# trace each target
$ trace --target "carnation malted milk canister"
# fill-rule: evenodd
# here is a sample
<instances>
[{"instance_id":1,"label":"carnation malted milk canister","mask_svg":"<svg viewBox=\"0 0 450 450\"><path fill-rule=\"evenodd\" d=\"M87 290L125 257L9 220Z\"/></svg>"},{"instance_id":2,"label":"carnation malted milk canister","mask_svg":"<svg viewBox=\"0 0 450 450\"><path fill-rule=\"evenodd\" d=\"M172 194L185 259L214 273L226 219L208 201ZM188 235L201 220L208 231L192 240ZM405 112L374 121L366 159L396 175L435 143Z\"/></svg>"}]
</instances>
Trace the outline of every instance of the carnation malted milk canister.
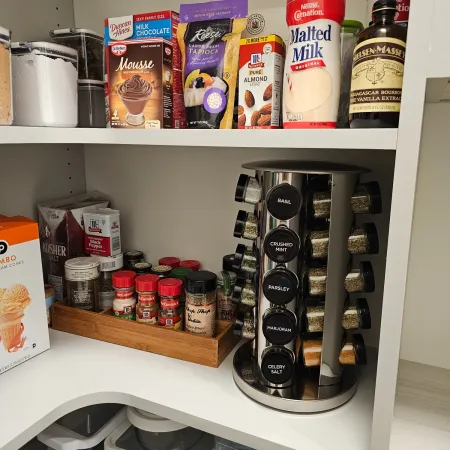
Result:
<instances>
[{"instance_id":1,"label":"carnation malted milk canister","mask_svg":"<svg viewBox=\"0 0 450 450\"><path fill-rule=\"evenodd\" d=\"M289 27L289 44L286 57L284 81L284 111L283 116L284 128L336 128L340 91L341 67L340 30L345 12L345 0L289 0L287 6L287 23Z\"/></svg>"}]
</instances>

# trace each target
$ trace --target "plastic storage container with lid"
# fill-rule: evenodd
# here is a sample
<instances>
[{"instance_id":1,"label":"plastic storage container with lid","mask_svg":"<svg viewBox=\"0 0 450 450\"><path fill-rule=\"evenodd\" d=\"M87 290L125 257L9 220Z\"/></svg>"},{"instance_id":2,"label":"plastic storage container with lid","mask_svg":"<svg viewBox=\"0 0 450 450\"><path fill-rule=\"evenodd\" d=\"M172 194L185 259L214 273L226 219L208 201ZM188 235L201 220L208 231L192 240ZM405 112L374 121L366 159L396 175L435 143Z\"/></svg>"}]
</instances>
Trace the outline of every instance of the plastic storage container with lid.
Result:
<instances>
[{"instance_id":1,"label":"plastic storage container with lid","mask_svg":"<svg viewBox=\"0 0 450 450\"><path fill-rule=\"evenodd\" d=\"M104 82L95 80L78 80L78 126L81 128L106 128Z\"/></svg>"},{"instance_id":2,"label":"plastic storage container with lid","mask_svg":"<svg viewBox=\"0 0 450 450\"><path fill-rule=\"evenodd\" d=\"M158 288L158 293L160 297L160 308L158 320L158 324L163 327L178 330L183 330L183 314L180 305L180 298L183 287L183 283L181 280L173 278L166 278L159 281Z\"/></svg>"},{"instance_id":3,"label":"plastic storage container with lid","mask_svg":"<svg viewBox=\"0 0 450 450\"><path fill-rule=\"evenodd\" d=\"M100 279L99 302L99 310L102 311L112 307L115 295L112 281L114 272L115 272L123 268L123 254L111 257L103 257L94 255L90 255L100 262Z\"/></svg>"},{"instance_id":4,"label":"plastic storage container with lid","mask_svg":"<svg viewBox=\"0 0 450 450\"><path fill-rule=\"evenodd\" d=\"M63 417L40 433L37 437L40 442L47 445L48 449L61 450L67 450L90 449L95 448L122 423L127 420L126 413L126 409L122 405L114 404L102 404L85 407L72 412Z\"/></svg>"},{"instance_id":5,"label":"plastic storage container with lid","mask_svg":"<svg viewBox=\"0 0 450 450\"><path fill-rule=\"evenodd\" d=\"M349 128L350 91L353 60L353 52L357 42L358 34L365 28L361 22L354 20L344 20L341 30L341 91L338 116L338 128Z\"/></svg>"},{"instance_id":6,"label":"plastic storage container with lid","mask_svg":"<svg viewBox=\"0 0 450 450\"><path fill-rule=\"evenodd\" d=\"M230 271L222 271L217 274L217 320L231 321L234 320L235 316L236 307L233 303L233 294L236 282L237 277L235 273Z\"/></svg>"},{"instance_id":7,"label":"plastic storage container with lid","mask_svg":"<svg viewBox=\"0 0 450 450\"><path fill-rule=\"evenodd\" d=\"M76 127L78 122L78 87L77 83L78 75L77 67L78 63L77 52L71 48L47 42L23 42L11 44L12 56L12 69L13 91L14 125L31 126L70 127Z\"/></svg>"},{"instance_id":8,"label":"plastic storage container with lid","mask_svg":"<svg viewBox=\"0 0 450 450\"><path fill-rule=\"evenodd\" d=\"M113 287L115 291L115 298L113 304L114 315L117 317L129 320L136 320L136 307L135 284L136 273L128 270L124 270L113 273Z\"/></svg>"},{"instance_id":9,"label":"plastic storage container with lid","mask_svg":"<svg viewBox=\"0 0 450 450\"><path fill-rule=\"evenodd\" d=\"M70 28L72 29L57 29L50 32L50 36L55 43L69 47L77 51L79 59L78 79L82 80L91 80L104 81L104 39L102 35L90 30L84 29Z\"/></svg>"},{"instance_id":10,"label":"plastic storage container with lid","mask_svg":"<svg viewBox=\"0 0 450 450\"><path fill-rule=\"evenodd\" d=\"M13 108L12 91L11 68L11 45L10 30L0 27L0 125L11 125L13 120Z\"/></svg>"}]
</instances>

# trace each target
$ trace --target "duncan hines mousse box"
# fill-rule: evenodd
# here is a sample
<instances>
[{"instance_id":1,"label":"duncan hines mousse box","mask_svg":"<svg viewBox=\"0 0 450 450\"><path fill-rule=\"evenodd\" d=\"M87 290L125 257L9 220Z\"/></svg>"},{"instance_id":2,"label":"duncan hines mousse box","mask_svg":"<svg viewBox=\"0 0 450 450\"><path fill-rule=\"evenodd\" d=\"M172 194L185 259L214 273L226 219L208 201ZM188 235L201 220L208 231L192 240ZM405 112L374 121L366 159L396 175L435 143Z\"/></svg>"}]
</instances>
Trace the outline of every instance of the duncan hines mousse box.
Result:
<instances>
[{"instance_id":1,"label":"duncan hines mousse box","mask_svg":"<svg viewBox=\"0 0 450 450\"><path fill-rule=\"evenodd\" d=\"M285 48L283 40L279 36L271 35L270 36L245 39L241 39L239 71L239 91L238 124L239 128L280 128L282 84Z\"/></svg>"},{"instance_id":2,"label":"duncan hines mousse box","mask_svg":"<svg viewBox=\"0 0 450 450\"><path fill-rule=\"evenodd\" d=\"M0 374L50 348L48 329L44 286L41 267L41 256L39 242L38 223L24 217L9 217L1 216L0 221Z\"/></svg>"},{"instance_id":3,"label":"duncan hines mousse box","mask_svg":"<svg viewBox=\"0 0 450 450\"><path fill-rule=\"evenodd\" d=\"M106 66L108 77L108 90L111 128L143 129L186 128L185 108L183 98L180 51L177 39L177 30L180 16L172 11L159 12L105 19Z\"/></svg>"},{"instance_id":4,"label":"duncan hines mousse box","mask_svg":"<svg viewBox=\"0 0 450 450\"><path fill-rule=\"evenodd\" d=\"M55 288L57 300L62 300L66 294L65 277L65 262L69 259L84 256L85 237L84 232L83 213L90 211L109 207L109 202L104 194L95 191L90 193L75 195L64 199L38 204L39 224L39 232L41 243L43 269L45 282L51 285Z\"/></svg>"}]
</instances>

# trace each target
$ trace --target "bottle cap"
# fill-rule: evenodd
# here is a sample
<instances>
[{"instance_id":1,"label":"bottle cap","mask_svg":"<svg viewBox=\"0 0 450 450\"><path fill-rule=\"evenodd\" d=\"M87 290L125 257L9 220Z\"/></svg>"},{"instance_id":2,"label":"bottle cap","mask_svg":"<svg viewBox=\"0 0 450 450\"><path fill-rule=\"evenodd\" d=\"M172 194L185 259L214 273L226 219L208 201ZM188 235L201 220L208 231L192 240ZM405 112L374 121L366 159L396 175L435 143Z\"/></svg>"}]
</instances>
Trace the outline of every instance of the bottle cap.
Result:
<instances>
[{"instance_id":1,"label":"bottle cap","mask_svg":"<svg viewBox=\"0 0 450 450\"><path fill-rule=\"evenodd\" d=\"M367 192L370 197L370 207L369 214L380 214L382 211L382 202L381 189L379 183L375 181L365 183L361 185Z\"/></svg>"},{"instance_id":2,"label":"bottle cap","mask_svg":"<svg viewBox=\"0 0 450 450\"><path fill-rule=\"evenodd\" d=\"M376 226L374 223L368 223L361 226L364 230L367 237L368 247L368 253L371 254L378 254L379 252L379 238Z\"/></svg>"},{"instance_id":3,"label":"bottle cap","mask_svg":"<svg viewBox=\"0 0 450 450\"><path fill-rule=\"evenodd\" d=\"M238 310L237 312L233 330L234 335L240 338L242 338L242 333L244 325L245 317L245 312L242 310Z\"/></svg>"},{"instance_id":4,"label":"bottle cap","mask_svg":"<svg viewBox=\"0 0 450 450\"><path fill-rule=\"evenodd\" d=\"M374 3L373 8L373 13L383 10L397 10L397 4L396 0L378 0Z\"/></svg>"},{"instance_id":5,"label":"bottle cap","mask_svg":"<svg viewBox=\"0 0 450 450\"><path fill-rule=\"evenodd\" d=\"M130 288L135 286L135 282L136 274L134 271L124 270L122 271L118 271L114 273L113 272L112 278L113 286L116 288Z\"/></svg>"},{"instance_id":6,"label":"bottle cap","mask_svg":"<svg viewBox=\"0 0 450 450\"><path fill-rule=\"evenodd\" d=\"M246 246L242 244L238 244L235 251L233 267L233 271L238 272L241 270L241 266L243 261L244 255L246 251L247 247Z\"/></svg>"},{"instance_id":7,"label":"bottle cap","mask_svg":"<svg viewBox=\"0 0 450 450\"><path fill-rule=\"evenodd\" d=\"M170 275L171 277L176 278L183 280L185 280L186 276L193 271L192 269L184 267L180 267L175 269L170 273Z\"/></svg>"},{"instance_id":8,"label":"bottle cap","mask_svg":"<svg viewBox=\"0 0 450 450\"><path fill-rule=\"evenodd\" d=\"M375 280L373 268L371 263L366 261L361 263L360 268L362 274L364 279L365 288L364 292L367 293L371 293L375 291Z\"/></svg>"},{"instance_id":9,"label":"bottle cap","mask_svg":"<svg viewBox=\"0 0 450 450\"><path fill-rule=\"evenodd\" d=\"M282 220L287 220L291 219L299 213L302 203L302 196L297 188L287 183L283 183L277 186L276 186L268 193L267 200L267 207L270 214L277 219Z\"/></svg>"},{"instance_id":10,"label":"bottle cap","mask_svg":"<svg viewBox=\"0 0 450 450\"><path fill-rule=\"evenodd\" d=\"M240 210L237 215L234 231L234 237L238 238L242 238L245 228L245 223L247 219L248 214L246 211Z\"/></svg>"},{"instance_id":11,"label":"bottle cap","mask_svg":"<svg viewBox=\"0 0 450 450\"><path fill-rule=\"evenodd\" d=\"M279 306L285 305L293 300L296 296L298 291L299 283L297 276L292 272L283 267L279 267L266 274L263 281L263 288L264 296L272 303Z\"/></svg>"},{"instance_id":12,"label":"bottle cap","mask_svg":"<svg viewBox=\"0 0 450 450\"><path fill-rule=\"evenodd\" d=\"M166 265L172 267L172 269L176 269L177 268L180 266L180 259L175 257L164 257L159 260L159 265Z\"/></svg>"},{"instance_id":13,"label":"bottle cap","mask_svg":"<svg viewBox=\"0 0 450 450\"><path fill-rule=\"evenodd\" d=\"M207 271L194 271L186 276L186 291L193 294L204 294L211 291L215 291L217 287L217 277L214 273Z\"/></svg>"},{"instance_id":14,"label":"bottle cap","mask_svg":"<svg viewBox=\"0 0 450 450\"><path fill-rule=\"evenodd\" d=\"M357 34L364 29L364 25L360 22L355 20L344 20L342 26L342 32L347 33Z\"/></svg>"},{"instance_id":15,"label":"bottle cap","mask_svg":"<svg viewBox=\"0 0 450 450\"><path fill-rule=\"evenodd\" d=\"M158 291L159 295L167 297L174 297L178 296L182 293L183 283L181 280L173 278L167 278L159 281L158 286Z\"/></svg>"},{"instance_id":16,"label":"bottle cap","mask_svg":"<svg viewBox=\"0 0 450 450\"><path fill-rule=\"evenodd\" d=\"M264 376L270 383L277 385L285 384L292 380L294 373L294 359L292 354L284 347L270 347L265 353L262 359L261 365L261 369Z\"/></svg>"},{"instance_id":17,"label":"bottle cap","mask_svg":"<svg viewBox=\"0 0 450 450\"><path fill-rule=\"evenodd\" d=\"M245 174L241 174L239 177L235 193L235 201L238 202L243 203L245 200L245 194L248 183L250 176L249 176Z\"/></svg>"},{"instance_id":18,"label":"bottle cap","mask_svg":"<svg viewBox=\"0 0 450 450\"><path fill-rule=\"evenodd\" d=\"M356 365L366 365L367 363L367 354L363 336L359 334L355 334L353 335L352 336L352 341L354 348L356 359Z\"/></svg>"},{"instance_id":19,"label":"bottle cap","mask_svg":"<svg viewBox=\"0 0 450 450\"><path fill-rule=\"evenodd\" d=\"M195 260L183 260L185 261L181 261L179 265L180 267L189 268L193 270L193 271L197 271L200 270L201 264L199 261Z\"/></svg>"},{"instance_id":20,"label":"bottle cap","mask_svg":"<svg viewBox=\"0 0 450 450\"><path fill-rule=\"evenodd\" d=\"M152 268L152 272L157 275L161 276L165 276L169 274L172 270L172 267L164 265L159 265Z\"/></svg>"},{"instance_id":21,"label":"bottle cap","mask_svg":"<svg viewBox=\"0 0 450 450\"><path fill-rule=\"evenodd\" d=\"M142 292L157 292L158 286L158 284L160 280L159 276L152 274L146 274L148 275L143 275L137 276L135 281L136 283L136 290Z\"/></svg>"},{"instance_id":22,"label":"bottle cap","mask_svg":"<svg viewBox=\"0 0 450 450\"><path fill-rule=\"evenodd\" d=\"M295 338L296 326L296 319L290 310L283 309L266 310L263 320L263 334L270 343L276 345L285 345L291 342Z\"/></svg>"},{"instance_id":23,"label":"bottle cap","mask_svg":"<svg viewBox=\"0 0 450 450\"><path fill-rule=\"evenodd\" d=\"M229 255L225 255L223 258L223 264L222 268L224 271L235 272L234 264L235 258L235 254L231 254Z\"/></svg>"},{"instance_id":24,"label":"bottle cap","mask_svg":"<svg viewBox=\"0 0 450 450\"><path fill-rule=\"evenodd\" d=\"M360 329L364 330L369 329L371 329L371 316L369 306L367 300L364 298L360 298L356 300L356 307L359 315Z\"/></svg>"},{"instance_id":25,"label":"bottle cap","mask_svg":"<svg viewBox=\"0 0 450 450\"><path fill-rule=\"evenodd\" d=\"M134 250L130 251L127 251L124 255L125 259L130 261L131 260L142 260L144 257L144 255L142 251Z\"/></svg>"},{"instance_id":26,"label":"bottle cap","mask_svg":"<svg viewBox=\"0 0 450 450\"><path fill-rule=\"evenodd\" d=\"M138 275L150 274L152 269L152 264L144 261L145 262L139 262L131 263L132 269Z\"/></svg>"}]
</instances>

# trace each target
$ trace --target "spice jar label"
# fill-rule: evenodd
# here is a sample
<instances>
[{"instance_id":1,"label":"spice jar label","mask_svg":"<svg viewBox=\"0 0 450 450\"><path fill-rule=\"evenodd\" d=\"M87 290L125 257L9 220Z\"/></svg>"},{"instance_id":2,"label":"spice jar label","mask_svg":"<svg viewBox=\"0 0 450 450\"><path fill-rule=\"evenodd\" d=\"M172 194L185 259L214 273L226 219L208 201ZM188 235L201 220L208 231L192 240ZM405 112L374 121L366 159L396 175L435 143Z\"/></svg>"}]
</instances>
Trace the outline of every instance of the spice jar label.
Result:
<instances>
[{"instance_id":1,"label":"spice jar label","mask_svg":"<svg viewBox=\"0 0 450 450\"><path fill-rule=\"evenodd\" d=\"M158 323L159 325L164 327L169 328L176 330L178 330L182 328L182 317L180 316L164 317L159 316L161 317L158 317Z\"/></svg>"},{"instance_id":2,"label":"spice jar label","mask_svg":"<svg viewBox=\"0 0 450 450\"><path fill-rule=\"evenodd\" d=\"M139 322L149 324L157 324L158 322L158 315L157 311L145 311L145 310L137 313L136 317L136 321Z\"/></svg>"},{"instance_id":3,"label":"spice jar label","mask_svg":"<svg viewBox=\"0 0 450 450\"><path fill-rule=\"evenodd\" d=\"M115 316L121 318L129 320L136 320L136 310L134 306L125 306L120 310L115 310L114 313Z\"/></svg>"},{"instance_id":4,"label":"spice jar label","mask_svg":"<svg viewBox=\"0 0 450 450\"><path fill-rule=\"evenodd\" d=\"M139 294L138 297L138 301L144 303L148 304L152 304L157 302L157 295L155 294Z\"/></svg>"},{"instance_id":5,"label":"spice jar label","mask_svg":"<svg viewBox=\"0 0 450 450\"><path fill-rule=\"evenodd\" d=\"M178 308L179 306L179 300L177 299L161 299L160 304L161 304L161 308L166 309L171 309Z\"/></svg>"},{"instance_id":6,"label":"spice jar label","mask_svg":"<svg viewBox=\"0 0 450 450\"><path fill-rule=\"evenodd\" d=\"M217 293L218 311L218 315L217 319L219 320L232 321L234 318L234 306L232 301L232 297L227 295L219 290Z\"/></svg>"},{"instance_id":7,"label":"spice jar label","mask_svg":"<svg viewBox=\"0 0 450 450\"><path fill-rule=\"evenodd\" d=\"M216 304L214 303L207 305L199 305L199 306L186 303L186 331L196 334L214 337L215 330Z\"/></svg>"}]
</instances>

